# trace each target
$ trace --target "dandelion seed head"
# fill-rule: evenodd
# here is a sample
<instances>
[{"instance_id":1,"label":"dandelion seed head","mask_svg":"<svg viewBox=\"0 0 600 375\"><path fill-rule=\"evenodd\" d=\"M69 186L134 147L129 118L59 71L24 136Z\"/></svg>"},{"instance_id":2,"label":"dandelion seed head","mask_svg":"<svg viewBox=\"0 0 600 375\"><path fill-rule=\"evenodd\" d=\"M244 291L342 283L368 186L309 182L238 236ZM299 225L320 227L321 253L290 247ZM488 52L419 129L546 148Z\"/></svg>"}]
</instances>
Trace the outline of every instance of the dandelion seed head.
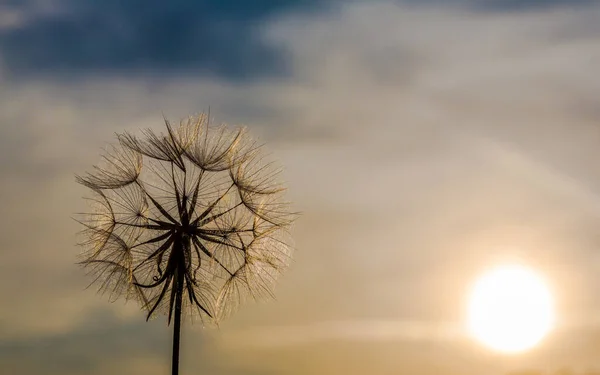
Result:
<instances>
[{"instance_id":1,"label":"dandelion seed head","mask_svg":"<svg viewBox=\"0 0 600 375\"><path fill-rule=\"evenodd\" d=\"M262 153L262 146L252 139L245 128L233 129L223 125L213 127L204 113L184 119L175 127L165 120L166 134L145 129L140 136L127 133L117 134L118 143L106 149L101 161L92 171L77 177L77 182L90 189L89 212L80 217L83 250L80 262L93 277L93 283L112 300L122 297L139 301L150 319L161 313L171 315L176 287L183 290L183 311L206 322L225 317L237 308L245 299L272 296L274 283L289 264L291 257L291 240L288 230L295 217L284 197L285 189L279 178L282 170Z\"/></svg>"}]
</instances>

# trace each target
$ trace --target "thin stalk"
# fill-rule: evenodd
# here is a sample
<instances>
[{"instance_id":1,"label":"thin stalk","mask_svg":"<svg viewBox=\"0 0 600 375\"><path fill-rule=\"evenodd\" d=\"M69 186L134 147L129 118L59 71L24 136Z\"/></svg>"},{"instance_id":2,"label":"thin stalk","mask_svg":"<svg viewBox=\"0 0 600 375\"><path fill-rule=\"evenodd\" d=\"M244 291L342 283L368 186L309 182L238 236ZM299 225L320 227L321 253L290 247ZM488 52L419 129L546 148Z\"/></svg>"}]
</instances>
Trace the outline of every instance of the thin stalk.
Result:
<instances>
[{"instance_id":1,"label":"thin stalk","mask_svg":"<svg viewBox=\"0 0 600 375\"><path fill-rule=\"evenodd\" d=\"M172 375L178 375L179 371L179 356L180 342L181 320L182 297L183 291L183 275L181 263L177 270L177 275L175 279L176 295L175 299L174 324L173 344L172 363Z\"/></svg>"}]
</instances>

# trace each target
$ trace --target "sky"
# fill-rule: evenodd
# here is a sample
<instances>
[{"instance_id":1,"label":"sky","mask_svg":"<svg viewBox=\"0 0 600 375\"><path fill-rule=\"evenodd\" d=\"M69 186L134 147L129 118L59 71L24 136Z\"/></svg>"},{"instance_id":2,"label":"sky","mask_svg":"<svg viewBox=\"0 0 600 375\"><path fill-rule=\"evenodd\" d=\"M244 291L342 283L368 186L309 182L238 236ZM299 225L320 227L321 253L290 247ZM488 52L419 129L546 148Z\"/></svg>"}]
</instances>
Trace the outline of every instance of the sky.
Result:
<instances>
[{"instance_id":1,"label":"sky","mask_svg":"<svg viewBox=\"0 0 600 375\"><path fill-rule=\"evenodd\" d=\"M174 120L208 109L215 120L248 127L284 165L290 200L302 214L294 226L295 261L277 287L275 301L248 304L216 330L187 324L182 335L181 373L226 375L381 374L501 375L525 369L541 371L600 369L600 168L600 77L595 73L600 62L600 2L591 0L386 0L176 1L6 0L0 2L0 298L0 369L6 374L166 374L170 367L171 332L162 318L148 321L136 305L99 297L76 262L78 224L70 218L85 208L85 190L73 180L99 160L102 147L115 141L114 132L163 128L163 115ZM557 305L557 328L533 351L510 357L491 352L470 340L464 332L464 298L475 277L490 266L507 261L522 261L543 274L551 286Z\"/></svg>"}]
</instances>

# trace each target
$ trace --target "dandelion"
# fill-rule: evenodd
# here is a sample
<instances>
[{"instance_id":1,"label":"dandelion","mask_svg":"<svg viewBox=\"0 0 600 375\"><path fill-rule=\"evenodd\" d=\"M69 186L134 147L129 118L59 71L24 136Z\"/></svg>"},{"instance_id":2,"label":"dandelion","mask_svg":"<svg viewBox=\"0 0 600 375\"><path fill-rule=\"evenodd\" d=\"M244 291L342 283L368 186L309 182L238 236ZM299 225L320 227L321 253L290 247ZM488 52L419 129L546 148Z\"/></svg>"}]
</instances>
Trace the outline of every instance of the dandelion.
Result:
<instances>
[{"instance_id":1,"label":"dandelion","mask_svg":"<svg viewBox=\"0 0 600 375\"><path fill-rule=\"evenodd\" d=\"M174 320L172 374L178 374L180 332L182 315L200 318L202 322L214 322L230 314L246 297L259 298L272 295L274 283L289 263L291 255L289 229L294 217L283 197L285 189L278 180L281 170L267 160L260 145L249 136L245 129L232 130L224 126L210 127L208 116L201 114L180 122L179 126L173 126L166 120L166 135L146 130L140 138L129 133L117 134L118 143L106 150L101 163L90 172L77 177L77 182L90 189L90 212L81 215L83 256L79 263L90 272L101 293L107 293L112 301L120 297L137 300L147 312L147 320L159 314L166 314L168 325Z\"/></svg>"}]
</instances>

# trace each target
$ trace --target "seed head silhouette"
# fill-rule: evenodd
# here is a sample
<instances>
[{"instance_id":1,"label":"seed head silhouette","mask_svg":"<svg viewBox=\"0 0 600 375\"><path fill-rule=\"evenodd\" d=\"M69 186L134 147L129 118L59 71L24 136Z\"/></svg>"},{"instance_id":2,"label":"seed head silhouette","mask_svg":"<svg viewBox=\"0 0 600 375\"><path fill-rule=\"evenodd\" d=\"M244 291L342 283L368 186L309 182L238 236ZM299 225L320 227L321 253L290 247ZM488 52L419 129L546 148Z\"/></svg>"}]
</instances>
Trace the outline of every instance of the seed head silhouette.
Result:
<instances>
[{"instance_id":1,"label":"seed head silhouette","mask_svg":"<svg viewBox=\"0 0 600 375\"><path fill-rule=\"evenodd\" d=\"M271 296L277 277L288 267L291 257L289 228L295 216L284 196L285 188L278 180L281 170L266 158L261 146L248 135L245 129L231 130L225 126L211 127L208 115L201 114L182 121L175 127L165 120L167 134L159 134L147 129L140 138L129 133L117 134L118 143L106 149L100 164L84 175L77 176L76 181L90 189L90 212L81 215L83 252L79 263L93 275L93 283L113 301L120 297L137 300L147 312L147 320L159 314L167 314L168 325L174 319L172 374L178 374L180 330L182 315L200 318L203 323L217 321L233 312L244 299Z\"/></svg>"}]
</instances>

